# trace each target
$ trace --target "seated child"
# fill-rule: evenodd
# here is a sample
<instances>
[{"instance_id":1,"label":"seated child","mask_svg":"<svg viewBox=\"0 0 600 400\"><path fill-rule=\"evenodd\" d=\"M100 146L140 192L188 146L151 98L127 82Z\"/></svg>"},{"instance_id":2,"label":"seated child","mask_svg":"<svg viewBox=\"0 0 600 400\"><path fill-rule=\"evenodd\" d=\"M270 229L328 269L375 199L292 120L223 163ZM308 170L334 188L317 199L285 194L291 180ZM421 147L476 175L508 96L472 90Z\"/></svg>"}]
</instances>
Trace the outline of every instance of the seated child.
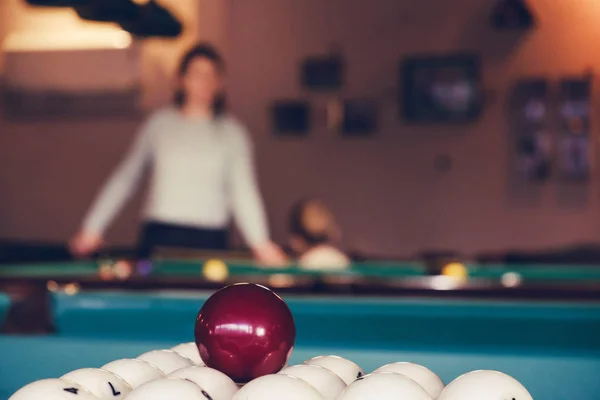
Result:
<instances>
[{"instance_id":1,"label":"seated child","mask_svg":"<svg viewBox=\"0 0 600 400\"><path fill-rule=\"evenodd\" d=\"M332 243L335 239L338 232L333 215L323 203L317 199L306 199L297 203L292 209L290 220L290 230L291 236L290 245L298 260L300 267L307 269L338 269L347 268L350 264L350 259Z\"/></svg>"}]
</instances>

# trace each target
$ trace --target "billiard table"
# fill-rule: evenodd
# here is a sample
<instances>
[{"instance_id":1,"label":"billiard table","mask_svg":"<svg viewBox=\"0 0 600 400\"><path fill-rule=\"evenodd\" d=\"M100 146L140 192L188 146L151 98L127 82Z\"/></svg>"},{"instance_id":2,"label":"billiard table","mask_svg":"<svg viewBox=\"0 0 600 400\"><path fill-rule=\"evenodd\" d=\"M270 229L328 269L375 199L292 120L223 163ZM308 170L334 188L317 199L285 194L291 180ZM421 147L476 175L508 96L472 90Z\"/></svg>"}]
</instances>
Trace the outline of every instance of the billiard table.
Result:
<instances>
[{"instance_id":1,"label":"billiard table","mask_svg":"<svg viewBox=\"0 0 600 400\"><path fill-rule=\"evenodd\" d=\"M121 279L104 277L99 271L107 260L27 265L0 265L0 294L0 320L6 315L0 339L0 400L6 399L19 387L37 379L59 376L75 368L96 367L116 358L133 357L150 349L167 348L193 339L193 325L196 314L207 297L224 284L243 281L264 284L281 293L290 306L296 321L298 337L291 363L297 363L316 355L335 354L351 358L368 372L385 363L404 360L426 365L448 382L462 373L475 369L496 369L509 373L524 383L536 399L596 399L600 390L600 279L600 268L592 266L560 265L484 265L468 263L462 264L464 276L449 276L437 267L417 262L373 262L354 264L348 270L323 272L302 270L295 266L277 269L264 269L245 259L185 259L163 258L137 263L132 275Z\"/></svg>"},{"instance_id":2,"label":"billiard table","mask_svg":"<svg viewBox=\"0 0 600 400\"><path fill-rule=\"evenodd\" d=\"M71 284L85 289L113 289L152 290L168 288L177 289L202 289L213 290L229 283L248 281L276 287L279 292L292 293L374 295L413 295L435 297L566 299L600 300L600 266L513 264L497 264L457 263L464 271L464 276L446 276L441 267L417 262L375 261L352 264L348 269L325 271L304 270L295 265L279 268L266 268L245 259L213 259L159 259L148 261L130 262L134 266L132 275L122 279L103 277L100 271L107 260L35 264L0 265L0 289L15 286L46 289L48 284L57 285Z\"/></svg>"},{"instance_id":3,"label":"billiard table","mask_svg":"<svg viewBox=\"0 0 600 400\"><path fill-rule=\"evenodd\" d=\"M497 369L513 376L528 387L535 400L596 399L600 391L600 302L586 301L434 298L402 296L398 297L298 294L288 293L283 295L292 310L297 326L297 341L290 363L298 363L315 355L336 354L352 359L368 372L390 361L411 361L425 365L437 373L446 382L467 371L477 369ZM162 290L90 289L66 290L58 289L49 294L50 306L53 328L51 332L36 335L24 334L0 334L0 399L6 399L21 386L37 379L60 376L70 370L86 367L98 367L111 360L135 356L152 349L169 348L179 343L193 341L193 325L198 311L211 292L206 290Z\"/></svg>"}]
</instances>

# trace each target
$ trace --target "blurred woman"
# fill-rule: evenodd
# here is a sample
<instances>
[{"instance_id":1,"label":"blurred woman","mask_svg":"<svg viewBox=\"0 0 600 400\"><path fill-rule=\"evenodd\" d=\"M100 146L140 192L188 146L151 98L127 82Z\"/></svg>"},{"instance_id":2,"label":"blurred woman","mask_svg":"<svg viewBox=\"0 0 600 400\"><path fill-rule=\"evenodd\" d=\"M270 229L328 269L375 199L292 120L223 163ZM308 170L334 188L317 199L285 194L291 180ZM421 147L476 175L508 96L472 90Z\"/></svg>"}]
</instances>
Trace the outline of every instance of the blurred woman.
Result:
<instances>
[{"instance_id":1,"label":"blurred woman","mask_svg":"<svg viewBox=\"0 0 600 400\"><path fill-rule=\"evenodd\" d=\"M100 192L84 221L81 230L71 241L71 249L76 255L83 256L94 253L101 247L107 227L138 186L143 173L149 166L152 170L150 191L144 214L145 218L139 240L139 257L149 258L155 249L161 247L173 247L212 250L226 250L228 246L230 216L234 217L246 242L259 262L275 265L286 262L284 254L269 238L265 211L255 175L251 140L245 128L226 112L223 79L225 65L219 53L209 44L199 44L188 51L182 59L178 69L178 80L173 105L155 112L143 125L129 152Z\"/></svg>"}]
</instances>

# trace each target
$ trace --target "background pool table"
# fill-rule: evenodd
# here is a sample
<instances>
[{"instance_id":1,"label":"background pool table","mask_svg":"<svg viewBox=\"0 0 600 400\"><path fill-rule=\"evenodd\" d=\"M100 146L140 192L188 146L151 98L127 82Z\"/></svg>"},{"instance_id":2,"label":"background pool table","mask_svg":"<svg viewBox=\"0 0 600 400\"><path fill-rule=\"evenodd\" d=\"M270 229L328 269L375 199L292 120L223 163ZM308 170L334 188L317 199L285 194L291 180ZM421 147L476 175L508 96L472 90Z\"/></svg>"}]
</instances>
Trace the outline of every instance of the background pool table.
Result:
<instances>
[{"instance_id":1,"label":"background pool table","mask_svg":"<svg viewBox=\"0 0 600 400\"><path fill-rule=\"evenodd\" d=\"M534 398L548 400L595 399L600 391L600 334L600 304L592 302L527 301L374 297L295 295L284 295L294 314L298 330L297 343L290 362L297 363L315 355L336 354L352 359L368 371L388 362L405 360L423 364L436 371L446 383L458 375L473 369L497 369L513 375L529 388ZM83 291L69 294L59 291L51 294L54 333L41 335L0 335L0 398L5 399L18 387L37 379L59 376L70 370L83 367L98 367L113 359L135 356L150 349L167 348L179 343L193 340L193 326L196 314L210 292L204 291Z\"/></svg>"},{"instance_id":2,"label":"background pool table","mask_svg":"<svg viewBox=\"0 0 600 400\"><path fill-rule=\"evenodd\" d=\"M242 259L213 258L207 259L159 259L134 263L134 273L126 279L106 279L99 273L101 266L117 260L0 265L0 290L17 285L37 286L46 289L47 283L69 284L73 283L82 288L105 289L126 289L139 290L173 288L184 289L215 289L225 284L246 281L265 284L282 292L290 293L376 295L424 295L430 297L502 297L506 298L587 299L600 300L600 267L583 265L499 264L457 263L464 268L465 279L445 279L443 266L449 263L400 262L394 261L372 261L352 264L349 269L322 271L307 271L293 265L283 268L264 268L250 261ZM216 265L225 267L225 275L220 279L213 279Z\"/></svg>"}]
</instances>

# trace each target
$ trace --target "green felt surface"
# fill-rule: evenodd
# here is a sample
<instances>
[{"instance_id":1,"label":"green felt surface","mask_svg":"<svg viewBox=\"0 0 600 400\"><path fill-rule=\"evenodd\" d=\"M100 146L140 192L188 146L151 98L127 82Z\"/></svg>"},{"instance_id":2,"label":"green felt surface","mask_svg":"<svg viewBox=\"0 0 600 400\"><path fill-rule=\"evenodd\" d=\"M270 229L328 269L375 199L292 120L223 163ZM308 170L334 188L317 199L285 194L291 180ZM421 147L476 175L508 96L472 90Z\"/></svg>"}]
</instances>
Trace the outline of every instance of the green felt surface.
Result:
<instances>
[{"instance_id":1,"label":"green felt surface","mask_svg":"<svg viewBox=\"0 0 600 400\"><path fill-rule=\"evenodd\" d=\"M0 277L27 277L31 278L52 276L57 278L62 277L84 277L97 275L98 271L98 265L94 262L72 262L68 263L56 263L34 264L12 265L0 265Z\"/></svg>"},{"instance_id":2,"label":"green felt surface","mask_svg":"<svg viewBox=\"0 0 600 400\"><path fill-rule=\"evenodd\" d=\"M267 275L275 273L285 273L300 276L313 275L357 276L387 278L396 278L417 277L427 275L427 269L425 265L419 263L385 262L377 262L355 263L347 270L323 272L305 271L293 265L287 268L273 269L261 268L249 261L231 260L226 262L231 276L240 275L246 276L257 275ZM507 273L517 273L525 280L537 281L592 282L600 282L600 267L571 265L499 264L489 265L466 263L469 277L499 280ZM23 265L0 265L0 277L30 277L83 278L96 276L98 271L98 264L94 262L71 262L67 263L55 263ZM151 276L156 277L201 277L203 261L199 260L171 260L154 260Z\"/></svg>"},{"instance_id":3,"label":"green felt surface","mask_svg":"<svg viewBox=\"0 0 600 400\"><path fill-rule=\"evenodd\" d=\"M303 270L293 265L285 268L263 268L251 262L245 261L228 261L227 265L230 275L270 275L274 273L286 273L300 276L327 275L343 275L352 276L356 275L383 276L396 276L400 277L411 276L421 276L427 273L425 267L416 263L400 263L384 262L360 264L355 264L349 270L335 271L323 273ZM98 264L94 262L74 262L72 263L56 263L21 265L8 265L0 266L0 276L11 277L19 276L28 277L89 277L98 274ZM180 276L187 277L194 276L201 277L203 261L197 260L158 260L153 262L153 269L151 275L159 277L166 276L173 277Z\"/></svg>"},{"instance_id":4,"label":"green felt surface","mask_svg":"<svg viewBox=\"0 0 600 400\"><path fill-rule=\"evenodd\" d=\"M270 268L266 269L247 261L226 261L230 274L251 275L262 275L276 273L286 273L296 275L332 275L355 276L395 276L400 277L421 276L427 273L425 265L417 263L383 262L355 263L348 269L322 272L304 270L294 265L291 265L285 268ZM203 262L196 260L158 260L154 262L154 269L153 273L157 275L196 275L200 273Z\"/></svg>"},{"instance_id":5,"label":"green felt surface","mask_svg":"<svg viewBox=\"0 0 600 400\"><path fill-rule=\"evenodd\" d=\"M510 272L519 274L523 279L540 281L600 281L600 267L596 266L563 265L525 264L467 264L469 277L495 279L502 278L505 274Z\"/></svg>"}]
</instances>

